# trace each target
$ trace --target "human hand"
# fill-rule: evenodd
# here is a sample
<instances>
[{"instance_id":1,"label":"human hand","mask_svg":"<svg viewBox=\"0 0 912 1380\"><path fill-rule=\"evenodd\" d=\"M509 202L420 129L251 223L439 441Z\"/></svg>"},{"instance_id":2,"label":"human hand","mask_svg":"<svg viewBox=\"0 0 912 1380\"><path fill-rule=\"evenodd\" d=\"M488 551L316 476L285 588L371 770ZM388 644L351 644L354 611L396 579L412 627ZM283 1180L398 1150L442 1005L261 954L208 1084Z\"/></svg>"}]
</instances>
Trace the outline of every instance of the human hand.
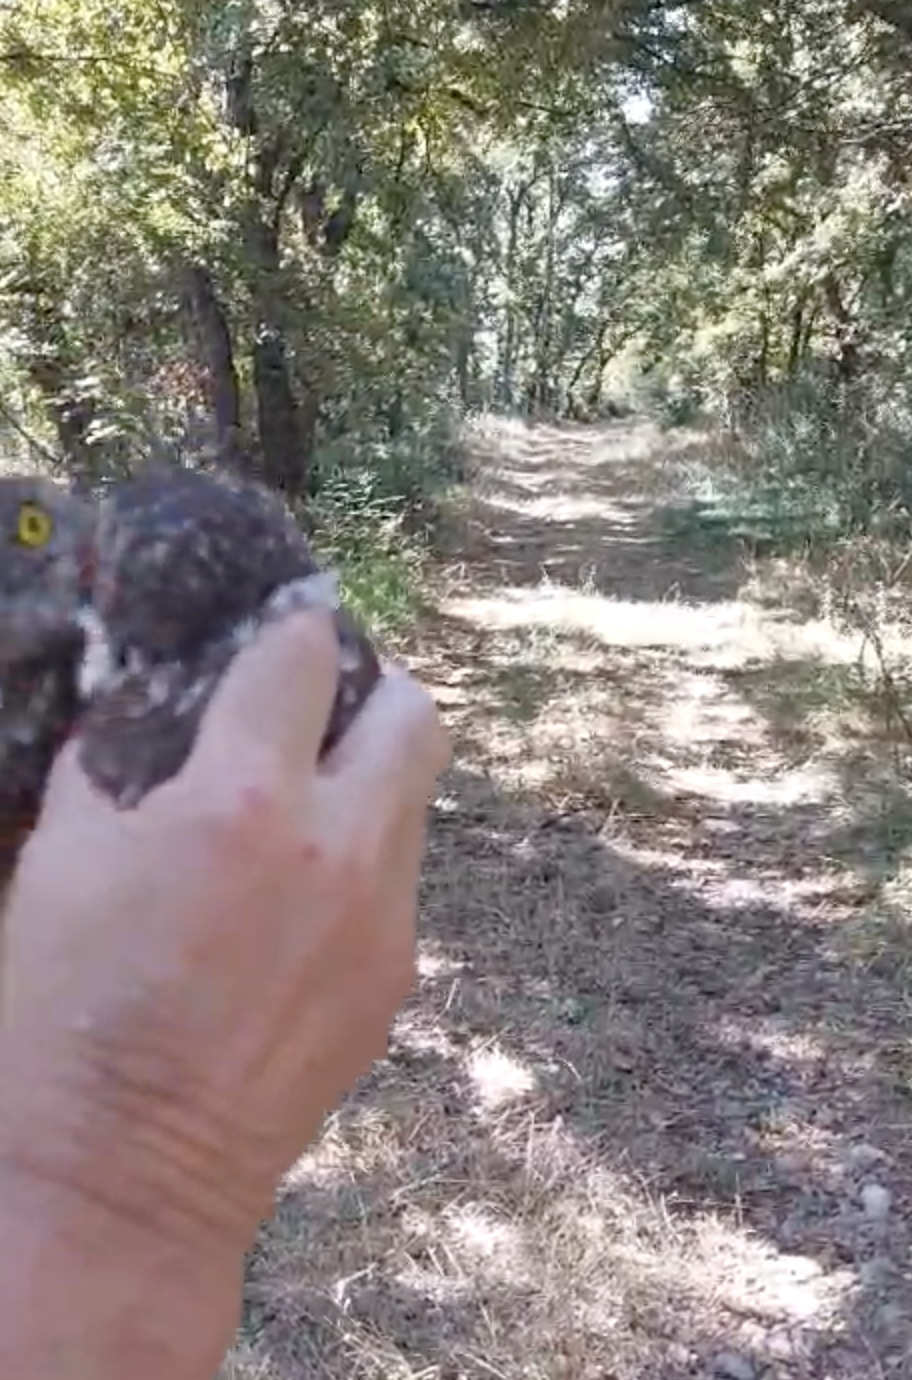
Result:
<instances>
[{"instance_id":1,"label":"human hand","mask_svg":"<svg viewBox=\"0 0 912 1380\"><path fill-rule=\"evenodd\" d=\"M430 795L449 752L431 697L401 670L388 672L335 752L318 764L317 753L337 683L338 651L328 618L314 612L265 631L237 660L211 703L192 757L182 772L132 811L119 812L87 783L69 747L57 763L38 828L23 853L5 915L0 1028L0 1171L91 1203L108 1222L140 1224L148 1236L197 1258L243 1252L270 1206L277 1181L344 1092L385 1048L391 1020L414 980L417 889Z\"/></svg>"}]
</instances>

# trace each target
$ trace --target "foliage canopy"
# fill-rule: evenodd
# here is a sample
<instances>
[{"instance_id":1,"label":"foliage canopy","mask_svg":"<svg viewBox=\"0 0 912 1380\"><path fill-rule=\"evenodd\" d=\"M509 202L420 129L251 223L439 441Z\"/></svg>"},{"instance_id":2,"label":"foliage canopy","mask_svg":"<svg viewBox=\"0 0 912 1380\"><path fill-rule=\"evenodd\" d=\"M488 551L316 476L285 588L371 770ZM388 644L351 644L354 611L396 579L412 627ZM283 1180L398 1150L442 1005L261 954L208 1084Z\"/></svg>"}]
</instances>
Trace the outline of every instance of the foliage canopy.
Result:
<instances>
[{"instance_id":1,"label":"foliage canopy","mask_svg":"<svg viewBox=\"0 0 912 1380\"><path fill-rule=\"evenodd\" d=\"M20 450L22 420L76 471L94 479L150 448L217 444L295 495L344 483L353 492L416 498L439 462L451 418L477 406L591 417L608 406L659 398L673 415L697 405L740 420L771 397L809 390L823 409L853 395L858 415L906 410L912 350L912 29L903 0L700 0L318 0L304 7L277 0L118 0L28 0L0 12L0 374L6 446Z\"/></svg>"}]
</instances>

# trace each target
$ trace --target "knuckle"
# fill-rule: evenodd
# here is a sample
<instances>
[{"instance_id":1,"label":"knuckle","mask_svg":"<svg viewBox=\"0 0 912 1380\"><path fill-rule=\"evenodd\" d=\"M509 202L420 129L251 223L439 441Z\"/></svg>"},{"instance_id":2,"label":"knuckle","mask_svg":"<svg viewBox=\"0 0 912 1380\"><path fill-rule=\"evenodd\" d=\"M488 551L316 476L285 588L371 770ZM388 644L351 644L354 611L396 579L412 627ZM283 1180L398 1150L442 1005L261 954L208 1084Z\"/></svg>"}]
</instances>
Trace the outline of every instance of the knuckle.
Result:
<instances>
[{"instance_id":1,"label":"knuckle","mask_svg":"<svg viewBox=\"0 0 912 1380\"><path fill-rule=\"evenodd\" d=\"M241 850L248 855L252 851L286 849L292 844L294 832L294 816L288 796L287 782L278 764L265 757L258 760L235 764L230 774L197 807L196 822L216 849L227 852Z\"/></svg>"}]
</instances>

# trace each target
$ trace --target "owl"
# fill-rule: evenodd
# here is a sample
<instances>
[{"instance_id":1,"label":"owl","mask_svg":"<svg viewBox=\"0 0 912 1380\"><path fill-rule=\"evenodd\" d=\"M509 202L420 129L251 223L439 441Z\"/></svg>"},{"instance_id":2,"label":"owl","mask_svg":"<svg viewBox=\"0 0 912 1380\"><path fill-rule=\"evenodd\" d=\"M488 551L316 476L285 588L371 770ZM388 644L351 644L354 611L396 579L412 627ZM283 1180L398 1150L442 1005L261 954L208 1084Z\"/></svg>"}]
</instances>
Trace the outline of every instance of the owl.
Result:
<instances>
[{"instance_id":1,"label":"owl","mask_svg":"<svg viewBox=\"0 0 912 1380\"><path fill-rule=\"evenodd\" d=\"M314 603L332 609L341 655L339 684L322 745L324 754L341 738L379 678L380 664L367 636L338 604L333 578L318 568L299 526L277 496L245 479L184 469L150 467L114 486L100 504L91 503L48 481L22 477L0 478L0 818L5 826L0 847L0 881L7 874L37 814L54 755L68 734L78 729L79 757L89 778L121 808L131 808L180 769L192 749L205 709L230 662L263 625Z\"/></svg>"},{"instance_id":2,"label":"owl","mask_svg":"<svg viewBox=\"0 0 912 1380\"><path fill-rule=\"evenodd\" d=\"M80 713L79 675L87 641L80 622L81 608L89 600L94 559L95 517L93 509L60 486L37 477L11 476L0 479L0 888L9 879L21 844L31 829L41 805L45 783L55 755L73 727Z\"/></svg>"},{"instance_id":3,"label":"owl","mask_svg":"<svg viewBox=\"0 0 912 1380\"><path fill-rule=\"evenodd\" d=\"M341 655L339 686L321 749L324 754L340 739L381 674L378 659L366 635L338 605L334 579L318 569L301 529L276 495L245 480L187 469L151 468L116 486L99 511L91 604L83 617L86 639L79 688L84 707L80 719L80 754L86 773L122 807L136 806L146 793L178 771L191 750L203 714L218 683L236 653L250 642L262 625L314 604L332 609Z\"/></svg>"}]
</instances>

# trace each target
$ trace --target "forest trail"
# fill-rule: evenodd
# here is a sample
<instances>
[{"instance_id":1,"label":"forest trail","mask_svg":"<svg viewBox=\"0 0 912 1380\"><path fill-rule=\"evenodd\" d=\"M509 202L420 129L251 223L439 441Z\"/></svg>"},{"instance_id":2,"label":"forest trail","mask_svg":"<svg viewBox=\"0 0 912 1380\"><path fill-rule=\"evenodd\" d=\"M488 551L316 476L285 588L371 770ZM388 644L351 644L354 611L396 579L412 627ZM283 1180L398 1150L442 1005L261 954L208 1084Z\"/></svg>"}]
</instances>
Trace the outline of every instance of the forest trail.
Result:
<instances>
[{"instance_id":1,"label":"forest trail","mask_svg":"<svg viewBox=\"0 0 912 1380\"><path fill-rule=\"evenodd\" d=\"M619 422L598 430L500 425L478 439L479 481L453 556L441 575L439 604L409 653L438 696L454 732L455 757L434 814L424 898L421 988L398 1024L390 1055L332 1121L320 1146L300 1162L251 1262L242 1340L225 1373L249 1380L302 1380L306 1376L417 1380L857 1380L912 1375L909 972L889 959L889 865L912 833L908 804L877 775L868 746L831 707L854 650L827 626L753 603L737 541L699 539L681 515L680 443L643 423ZM872 915L880 915L883 946L870 942Z\"/></svg>"}]
</instances>

